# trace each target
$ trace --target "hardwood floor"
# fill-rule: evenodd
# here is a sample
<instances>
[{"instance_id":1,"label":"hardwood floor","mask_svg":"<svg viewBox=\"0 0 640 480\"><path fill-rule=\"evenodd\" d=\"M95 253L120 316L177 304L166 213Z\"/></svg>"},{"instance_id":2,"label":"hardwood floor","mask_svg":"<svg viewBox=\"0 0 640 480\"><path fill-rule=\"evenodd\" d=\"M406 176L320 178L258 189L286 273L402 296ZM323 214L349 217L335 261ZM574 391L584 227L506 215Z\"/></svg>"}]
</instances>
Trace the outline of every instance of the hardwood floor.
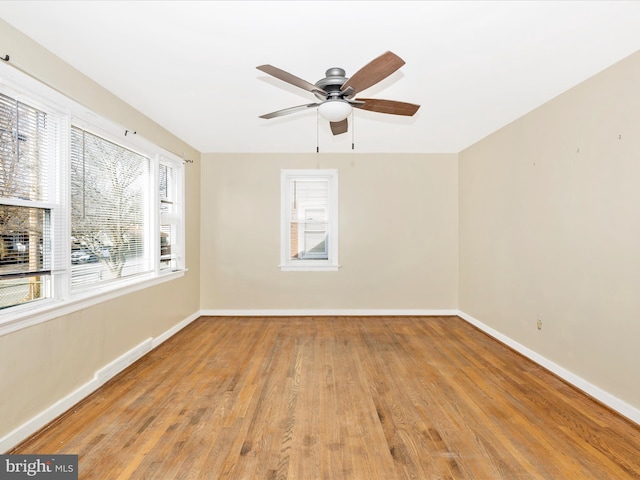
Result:
<instances>
[{"instance_id":1,"label":"hardwood floor","mask_svg":"<svg viewBox=\"0 0 640 480\"><path fill-rule=\"evenodd\" d=\"M80 479L352 479L356 480L433 479L615 479L640 478L640 428L585 396L546 371L457 318L421 317L349 317L223 318L203 317L181 331L11 453L78 453Z\"/></svg>"}]
</instances>

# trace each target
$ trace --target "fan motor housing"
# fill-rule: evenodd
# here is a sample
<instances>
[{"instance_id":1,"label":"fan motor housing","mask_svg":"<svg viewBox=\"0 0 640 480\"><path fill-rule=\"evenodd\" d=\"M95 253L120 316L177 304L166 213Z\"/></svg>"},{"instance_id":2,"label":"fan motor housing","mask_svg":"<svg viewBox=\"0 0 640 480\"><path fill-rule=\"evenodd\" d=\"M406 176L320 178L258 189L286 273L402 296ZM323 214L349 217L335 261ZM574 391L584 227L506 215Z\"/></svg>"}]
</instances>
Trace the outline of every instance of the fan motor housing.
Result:
<instances>
[{"instance_id":1,"label":"fan motor housing","mask_svg":"<svg viewBox=\"0 0 640 480\"><path fill-rule=\"evenodd\" d=\"M342 85L348 80L345 76L346 73L344 69L337 67L329 68L325 73L326 77L316 82L315 85L327 93L330 98L340 97L342 93L341 90ZM327 99L323 96L316 93L316 97L322 100Z\"/></svg>"}]
</instances>

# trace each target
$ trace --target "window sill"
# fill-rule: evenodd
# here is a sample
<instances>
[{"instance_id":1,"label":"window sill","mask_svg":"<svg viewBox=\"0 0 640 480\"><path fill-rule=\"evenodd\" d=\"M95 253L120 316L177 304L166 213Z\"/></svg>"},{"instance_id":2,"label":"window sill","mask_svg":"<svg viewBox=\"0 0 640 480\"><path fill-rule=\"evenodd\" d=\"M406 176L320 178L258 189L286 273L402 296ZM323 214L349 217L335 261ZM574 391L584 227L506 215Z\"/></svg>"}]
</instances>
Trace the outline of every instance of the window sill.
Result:
<instances>
[{"instance_id":1,"label":"window sill","mask_svg":"<svg viewBox=\"0 0 640 480\"><path fill-rule=\"evenodd\" d=\"M84 292L66 300L59 300L51 299L38 301L13 308L5 313L0 312L0 336L54 319L104 302L131 293L183 277L187 269L150 277L129 282L125 285L121 285L98 288L89 292Z\"/></svg>"},{"instance_id":2,"label":"window sill","mask_svg":"<svg viewBox=\"0 0 640 480\"><path fill-rule=\"evenodd\" d=\"M279 265L280 271L338 271L341 265L333 265L329 264L319 265L309 265L311 264L295 265L288 264L284 265Z\"/></svg>"}]
</instances>

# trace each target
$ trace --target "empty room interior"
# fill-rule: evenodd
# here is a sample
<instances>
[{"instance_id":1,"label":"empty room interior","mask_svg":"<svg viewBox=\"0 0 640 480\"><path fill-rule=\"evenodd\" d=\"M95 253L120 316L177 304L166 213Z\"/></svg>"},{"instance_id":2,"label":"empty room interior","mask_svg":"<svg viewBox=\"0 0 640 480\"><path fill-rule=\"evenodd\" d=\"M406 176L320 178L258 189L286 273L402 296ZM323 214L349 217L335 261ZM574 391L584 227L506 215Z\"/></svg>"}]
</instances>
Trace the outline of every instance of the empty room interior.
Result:
<instances>
[{"instance_id":1,"label":"empty room interior","mask_svg":"<svg viewBox=\"0 0 640 480\"><path fill-rule=\"evenodd\" d=\"M627 479L640 475L640 2L288 1L55 1L0 1L0 454L0 478L20 455L77 455L76 479L113 479Z\"/></svg>"}]
</instances>

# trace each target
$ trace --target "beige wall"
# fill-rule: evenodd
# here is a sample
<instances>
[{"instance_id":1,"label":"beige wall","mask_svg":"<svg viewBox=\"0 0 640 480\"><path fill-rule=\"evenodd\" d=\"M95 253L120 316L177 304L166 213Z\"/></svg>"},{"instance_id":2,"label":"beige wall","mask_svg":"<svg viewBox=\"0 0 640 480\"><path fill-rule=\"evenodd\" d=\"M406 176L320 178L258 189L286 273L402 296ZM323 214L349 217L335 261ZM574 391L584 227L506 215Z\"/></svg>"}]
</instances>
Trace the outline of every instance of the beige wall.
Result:
<instances>
[{"instance_id":1,"label":"beige wall","mask_svg":"<svg viewBox=\"0 0 640 480\"><path fill-rule=\"evenodd\" d=\"M640 408L640 357L638 353L640 292L640 53L636 53L460 153L460 310L636 408ZM541 331L535 327L538 317L543 322Z\"/></svg>"},{"instance_id":2,"label":"beige wall","mask_svg":"<svg viewBox=\"0 0 640 480\"><path fill-rule=\"evenodd\" d=\"M228 310L425 309L455 309L457 305L457 210L457 155L453 154L204 154L202 160L202 234L201 307L205 310ZM280 170L286 168L337 168L339 178L339 272L281 272L278 267L280 260Z\"/></svg>"},{"instance_id":3,"label":"beige wall","mask_svg":"<svg viewBox=\"0 0 640 480\"><path fill-rule=\"evenodd\" d=\"M199 153L40 47L0 20L0 43L4 53L11 54L11 61L41 80L111 120L136 130L138 134L173 152L183 153L195 162L186 165L187 264L188 272L182 278L111 300L81 311L0 337L0 439L92 379L95 372L150 337L157 337L199 310L199 210L200 206Z\"/></svg>"}]
</instances>

